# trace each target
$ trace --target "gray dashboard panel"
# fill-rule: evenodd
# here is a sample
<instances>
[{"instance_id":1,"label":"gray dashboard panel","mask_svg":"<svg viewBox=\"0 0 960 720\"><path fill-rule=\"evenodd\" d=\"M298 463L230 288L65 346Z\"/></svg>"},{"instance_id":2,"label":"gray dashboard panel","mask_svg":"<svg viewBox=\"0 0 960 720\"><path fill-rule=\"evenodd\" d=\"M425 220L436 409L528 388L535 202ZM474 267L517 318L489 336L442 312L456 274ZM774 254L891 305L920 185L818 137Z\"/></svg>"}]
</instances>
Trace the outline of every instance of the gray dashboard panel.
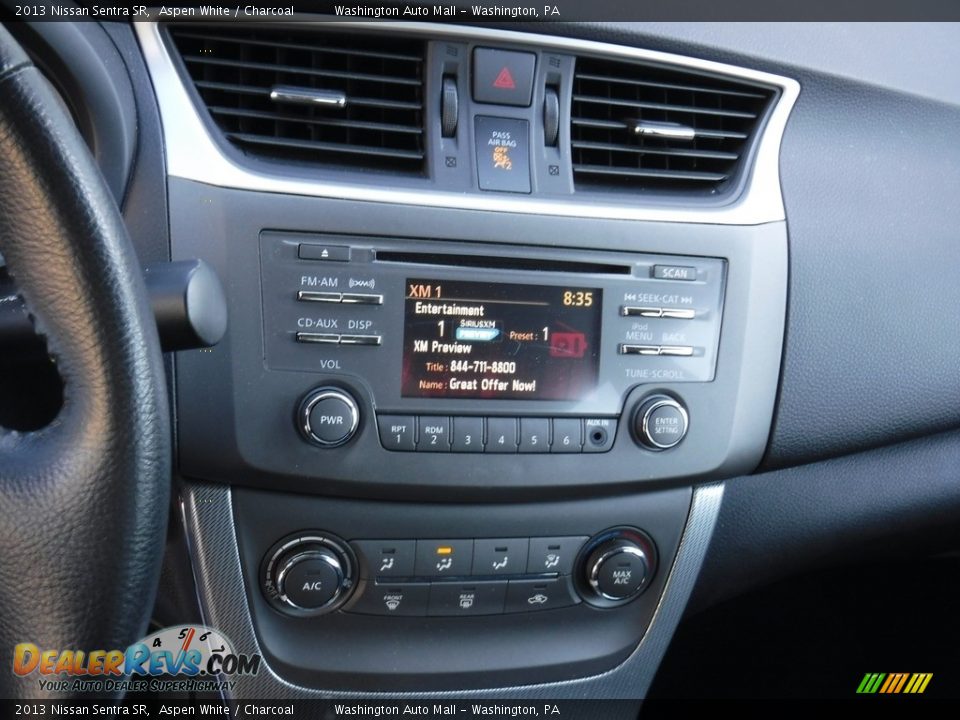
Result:
<instances>
[{"instance_id":1,"label":"gray dashboard panel","mask_svg":"<svg viewBox=\"0 0 960 720\"><path fill-rule=\"evenodd\" d=\"M177 354L180 470L191 477L306 492L351 493L455 499L501 497L542 497L544 492L596 492L658 479L727 477L754 470L762 455L768 432L778 371L785 296L786 256L782 222L745 227L617 221L479 212L284 196L222 189L174 178L169 181L173 259L199 257L210 263L223 279L231 313L228 335L214 348ZM370 419L372 402L361 379L350 386L364 404L367 419L354 441L341 449L324 451L305 444L293 428L293 412L301 395L330 379L321 372L269 370L265 364L260 288L259 236L262 228L283 228L290 231L372 234L396 237L547 246L559 254L568 248L706 256L726 259L728 268L723 323L715 380L705 383L638 383L625 401L628 409L653 390L674 393L686 403L692 421L684 444L667 453L644 452L631 440L628 422L621 422L613 451L599 455L484 456L484 461L466 466L456 454L433 454L429 472L423 472L423 456L382 450Z\"/></svg>"}]
</instances>

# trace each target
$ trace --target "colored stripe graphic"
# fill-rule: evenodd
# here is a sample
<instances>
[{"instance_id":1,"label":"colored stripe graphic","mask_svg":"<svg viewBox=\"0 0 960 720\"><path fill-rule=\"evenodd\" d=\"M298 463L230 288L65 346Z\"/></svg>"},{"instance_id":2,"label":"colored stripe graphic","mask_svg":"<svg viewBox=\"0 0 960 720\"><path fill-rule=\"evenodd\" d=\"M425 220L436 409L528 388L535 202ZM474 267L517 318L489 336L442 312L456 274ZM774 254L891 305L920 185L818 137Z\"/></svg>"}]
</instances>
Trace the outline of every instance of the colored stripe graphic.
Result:
<instances>
[{"instance_id":1,"label":"colored stripe graphic","mask_svg":"<svg viewBox=\"0 0 960 720\"><path fill-rule=\"evenodd\" d=\"M932 678L932 673L865 673L856 691L857 694L923 694Z\"/></svg>"}]
</instances>

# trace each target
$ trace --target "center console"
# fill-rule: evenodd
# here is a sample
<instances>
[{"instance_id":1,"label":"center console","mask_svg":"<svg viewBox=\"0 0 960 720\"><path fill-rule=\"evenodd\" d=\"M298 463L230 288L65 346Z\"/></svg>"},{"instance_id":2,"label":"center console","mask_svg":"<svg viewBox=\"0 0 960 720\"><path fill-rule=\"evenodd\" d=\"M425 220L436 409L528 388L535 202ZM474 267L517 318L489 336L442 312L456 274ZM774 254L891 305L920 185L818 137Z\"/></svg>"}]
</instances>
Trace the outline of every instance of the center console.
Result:
<instances>
[{"instance_id":1,"label":"center console","mask_svg":"<svg viewBox=\"0 0 960 720\"><path fill-rule=\"evenodd\" d=\"M518 697L546 686L551 697L599 692L643 693L680 614L711 532L724 478L752 471L764 453L776 395L786 299L786 236L776 172L779 137L797 89L790 81L751 71L593 43L480 30L416 26L394 62L420 62L425 157L422 174L330 173L255 155L264 125L224 126L223 113L255 119L267 110L211 103L209 93L235 87L222 76L192 72L204 58L178 49L160 27L137 28L157 90L167 135L173 258L203 258L220 272L230 304L230 331L216 348L179 353L176 360L177 437L184 510L206 621L264 655L268 675L238 679L238 696L309 696L356 691L466 692ZM698 98L669 106L708 117L688 125L652 113L623 121L641 144L628 151L675 158L660 166L597 165L612 151L577 128L608 130L621 116L577 115L579 106L598 101L589 83L609 80L590 57L645 63L649 79L613 79L639 94L618 104L664 113L665 103L643 99L650 82L666 97L677 88L670 67L698 75L686 91L720 97L713 106ZM612 174L669 181L637 198L612 186L603 194L577 177ZM365 138L362 152L417 163L414 151L386 147L384 135ZM317 89L286 85L273 88L284 103L318 102ZM683 145L699 135L701 143L746 137L738 153ZM213 30L190 31L178 42L219 42ZM299 138L297 162L324 144ZM298 117L291 106L271 132ZM311 114L313 126L340 122ZM247 93L261 75L242 76Z\"/></svg>"}]
</instances>

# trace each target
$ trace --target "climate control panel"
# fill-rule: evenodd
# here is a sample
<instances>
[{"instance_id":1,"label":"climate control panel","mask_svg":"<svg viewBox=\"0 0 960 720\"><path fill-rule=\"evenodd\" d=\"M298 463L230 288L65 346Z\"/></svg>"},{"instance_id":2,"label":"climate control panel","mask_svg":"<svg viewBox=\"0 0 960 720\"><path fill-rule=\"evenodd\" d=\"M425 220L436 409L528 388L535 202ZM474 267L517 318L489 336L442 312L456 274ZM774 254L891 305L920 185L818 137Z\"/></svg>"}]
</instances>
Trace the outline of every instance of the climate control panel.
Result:
<instances>
[{"instance_id":1,"label":"climate control panel","mask_svg":"<svg viewBox=\"0 0 960 720\"><path fill-rule=\"evenodd\" d=\"M604 608L626 604L646 589L657 567L656 551L652 539L636 528L614 528L591 538L582 536L451 539L358 539L347 543L324 531L302 532L278 542L264 558L261 573L261 587L271 605L288 614L305 617L341 610L345 613L401 617L461 617L532 612L575 606L583 601Z\"/></svg>"}]
</instances>

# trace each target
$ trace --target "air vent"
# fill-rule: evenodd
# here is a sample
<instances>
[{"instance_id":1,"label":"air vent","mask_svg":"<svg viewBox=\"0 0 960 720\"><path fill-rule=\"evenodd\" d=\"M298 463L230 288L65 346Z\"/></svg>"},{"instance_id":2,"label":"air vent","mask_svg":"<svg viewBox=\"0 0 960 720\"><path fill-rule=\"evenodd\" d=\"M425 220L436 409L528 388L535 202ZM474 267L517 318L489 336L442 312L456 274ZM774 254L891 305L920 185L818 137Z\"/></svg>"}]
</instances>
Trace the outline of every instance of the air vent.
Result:
<instances>
[{"instance_id":1,"label":"air vent","mask_svg":"<svg viewBox=\"0 0 960 720\"><path fill-rule=\"evenodd\" d=\"M571 134L573 166L577 190L655 190L710 194L725 191L736 177L750 142L774 94L766 88L675 69L583 57L577 59L571 117Z\"/></svg>"},{"instance_id":2,"label":"air vent","mask_svg":"<svg viewBox=\"0 0 960 720\"><path fill-rule=\"evenodd\" d=\"M423 112L423 82L424 42L381 35L276 29L251 29L235 26L206 27L192 24L169 27L173 42L206 108L225 137L250 155L299 163L420 174L424 169Z\"/></svg>"}]
</instances>

